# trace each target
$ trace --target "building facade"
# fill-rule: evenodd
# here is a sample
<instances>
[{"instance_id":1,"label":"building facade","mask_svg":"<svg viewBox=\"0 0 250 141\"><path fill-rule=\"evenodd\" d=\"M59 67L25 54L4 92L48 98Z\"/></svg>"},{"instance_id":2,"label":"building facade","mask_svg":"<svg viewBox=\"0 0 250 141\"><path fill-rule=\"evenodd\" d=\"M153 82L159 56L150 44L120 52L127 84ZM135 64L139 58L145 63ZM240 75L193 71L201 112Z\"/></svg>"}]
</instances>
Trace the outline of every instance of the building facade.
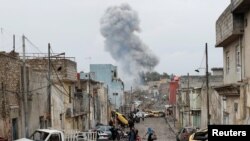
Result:
<instances>
[{"instance_id":1,"label":"building facade","mask_svg":"<svg viewBox=\"0 0 250 141\"><path fill-rule=\"evenodd\" d=\"M204 76L191 75L181 76L179 84L180 85L178 93L178 101L177 105L179 121L182 127L187 126L191 126L195 127L204 128L206 127L208 122L207 109L207 94L209 94L209 105L210 123L215 124L220 124L222 123L221 118L222 99L221 98L215 90L214 87L219 86L223 84L223 69L221 68L212 68L212 74L209 74L208 78L209 80L208 90L207 92L206 83L206 77Z\"/></svg>"},{"instance_id":2,"label":"building facade","mask_svg":"<svg viewBox=\"0 0 250 141\"><path fill-rule=\"evenodd\" d=\"M224 11L220 16L216 22L216 47L223 47L223 55L224 77L224 86L216 87L216 91L223 97L224 101L223 122L226 124L249 124L250 108L250 93L249 89L250 85L249 83L250 73L250 66L248 62L250 58L250 28L249 24L250 20L250 5L249 0L232 0L230 4Z\"/></svg>"},{"instance_id":3,"label":"building facade","mask_svg":"<svg viewBox=\"0 0 250 141\"><path fill-rule=\"evenodd\" d=\"M104 85L108 90L108 99L115 107L115 109L120 109L121 106L125 104L124 91L124 84L122 80L118 77L118 72L117 67L110 64L91 64L90 67L90 73L93 73L94 80L96 80L104 83Z\"/></svg>"},{"instance_id":4,"label":"building facade","mask_svg":"<svg viewBox=\"0 0 250 141\"><path fill-rule=\"evenodd\" d=\"M22 72L22 64L19 58L18 54L14 54L2 52L0 52L0 86L0 137L8 140L13 140L18 138L24 136L24 131L23 133L24 125L24 118L22 118L24 114L23 107L23 102L21 99L23 98L23 94L21 82Z\"/></svg>"}]
</instances>

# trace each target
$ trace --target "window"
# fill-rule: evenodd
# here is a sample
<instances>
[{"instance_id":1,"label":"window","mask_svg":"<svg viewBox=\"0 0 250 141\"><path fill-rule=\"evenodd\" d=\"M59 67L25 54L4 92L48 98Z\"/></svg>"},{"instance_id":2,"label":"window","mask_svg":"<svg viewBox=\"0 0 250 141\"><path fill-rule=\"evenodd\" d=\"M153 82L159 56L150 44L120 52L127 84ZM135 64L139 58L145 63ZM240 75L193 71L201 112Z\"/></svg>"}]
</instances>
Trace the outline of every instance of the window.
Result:
<instances>
[{"instance_id":1,"label":"window","mask_svg":"<svg viewBox=\"0 0 250 141\"><path fill-rule=\"evenodd\" d=\"M241 64L240 62L241 62L240 47L240 46L237 46L236 49L236 71L239 72L240 72L240 68Z\"/></svg>"},{"instance_id":2,"label":"window","mask_svg":"<svg viewBox=\"0 0 250 141\"><path fill-rule=\"evenodd\" d=\"M237 112L238 110L238 103L234 103L234 111Z\"/></svg>"},{"instance_id":3,"label":"window","mask_svg":"<svg viewBox=\"0 0 250 141\"><path fill-rule=\"evenodd\" d=\"M230 67L230 62L229 51L227 51L226 54L226 73L229 73Z\"/></svg>"},{"instance_id":4,"label":"window","mask_svg":"<svg viewBox=\"0 0 250 141\"><path fill-rule=\"evenodd\" d=\"M224 112L223 115L223 124L229 124L229 114L226 112Z\"/></svg>"},{"instance_id":5,"label":"window","mask_svg":"<svg viewBox=\"0 0 250 141\"><path fill-rule=\"evenodd\" d=\"M60 138L58 134L52 134L49 139L48 141L60 141Z\"/></svg>"},{"instance_id":6,"label":"window","mask_svg":"<svg viewBox=\"0 0 250 141\"><path fill-rule=\"evenodd\" d=\"M44 123L44 117L42 116L39 117L40 129L44 129L45 128Z\"/></svg>"},{"instance_id":7,"label":"window","mask_svg":"<svg viewBox=\"0 0 250 141\"><path fill-rule=\"evenodd\" d=\"M68 87L69 89L68 88L69 92L69 103L71 103L71 92L72 94L71 86Z\"/></svg>"},{"instance_id":8,"label":"window","mask_svg":"<svg viewBox=\"0 0 250 141\"><path fill-rule=\"evenodd\" d=\"M30 139L35 140L44 140L48 137L49 133L39 131L35 131L31 136Z\"/></svg>"}]
</instances>

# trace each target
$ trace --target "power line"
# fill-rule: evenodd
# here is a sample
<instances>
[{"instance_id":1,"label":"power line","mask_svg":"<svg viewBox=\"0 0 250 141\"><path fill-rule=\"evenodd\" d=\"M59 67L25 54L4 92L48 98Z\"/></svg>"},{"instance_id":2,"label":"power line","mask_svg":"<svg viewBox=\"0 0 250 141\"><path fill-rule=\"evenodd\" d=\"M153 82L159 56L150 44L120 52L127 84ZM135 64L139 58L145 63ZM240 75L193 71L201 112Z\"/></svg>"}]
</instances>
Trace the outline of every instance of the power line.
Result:
<instances>
[{"instance_id":1,"label":"power line","mask_svg":"<svg viewBox=\"0 0 250 141\"><path fill-rule=\"evenodd\" d=\"M38 48L40 47L37 46L32 42L31 41L28 37L25 36L25 38L28 42L29 43L41 53L43 52Z\"/></svg>"},{"instance_id":2,"label":"power line","mask_svg":"<svg viewBox=\"0 0 250 141\"><path fill-rule=\"evenodd\" d=\"M200 69L201 67L206 55L205 51L204 53L199 67Z\"/></svg>"},{"instance_id":3,"label":"power line","mask_svg":"<svg viewBox=\"0 0 250 141\"><path fill-rule=\"evenodd\" d=\"M54 65L53 66L53 62L51 62L52 67L57 77L57 78L59 81L61 85L65 91L67 93L68 93L61 80L59 77ZM52 48L51 51L53 54Z\"/></svg>"},{"instance_id":4,"label":"power line","mask_svg":"<svg viewBox=\"0 0 250 141\"><path fill-rule=\"evenodd\" d=\"M53 84L52 84L59 92L68 97L69 97L69 95L63 91L57 86L59 85Z\"/></svg>"},{"instance_id":5,"label":"power line","mask_svg":"<svg viewBox=\"0 0 250 141\"><path fill-rule=\"evenodd\" d=\"M7 92L13 93L17 94L15 93L19 93L19 91L15 91L6 89L0 89L2 91L3 90ZM27 92L31 92L39 90L44 88L48 86L43 86L29 91Z\"/></svg>"}]
</instances>

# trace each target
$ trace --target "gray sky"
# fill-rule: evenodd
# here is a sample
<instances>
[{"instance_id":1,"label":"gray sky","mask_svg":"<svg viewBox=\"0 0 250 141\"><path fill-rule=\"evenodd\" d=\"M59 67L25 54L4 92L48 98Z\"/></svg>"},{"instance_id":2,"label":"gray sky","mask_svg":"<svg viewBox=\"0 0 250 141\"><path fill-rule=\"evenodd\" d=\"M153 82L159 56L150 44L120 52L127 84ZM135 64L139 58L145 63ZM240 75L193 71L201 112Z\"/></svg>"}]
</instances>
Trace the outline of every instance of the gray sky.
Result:
<instances>
[{"instance_id":1,"label":"gray sky","mask_svg":"<svg viewBox=\"0 0 250 141\"><path fill-rule=\"evenodd\" d=\"M104 39L100 33L100 20L106 9L110 6L120 5L122 3L127 3L131 6L133 10L137 11L140 21L140 26L141 32L137 34L146 45L159 57L160 61L155 70L161 73L163 72L172 73L179 75L184 75L188 73L193 74L198 74L193 71L197 68L205 66L205 59L201 62L204 55L204 47L206 42L208 43L209 63L209 67L223 67L222 48L214 48L215 42L215 23L217 19L230 2L230 0L23 0L19 1L9 0L0 0L0 25L3 29L3 34L0 33L0 50L10 51L12 47L12 34L17 34L17 51L21 51L21 40L20 40L22 33L26 36L38 47L40 51L27 43L27 48L28 52L47 52L47 45L50 41L53 51L57 53L66 52L66 56L70 56L75 57L78 64L78 71L89 71L89 63L110 63L117 65L108 52L104 51Z\"/></svg>"}]
</instances>

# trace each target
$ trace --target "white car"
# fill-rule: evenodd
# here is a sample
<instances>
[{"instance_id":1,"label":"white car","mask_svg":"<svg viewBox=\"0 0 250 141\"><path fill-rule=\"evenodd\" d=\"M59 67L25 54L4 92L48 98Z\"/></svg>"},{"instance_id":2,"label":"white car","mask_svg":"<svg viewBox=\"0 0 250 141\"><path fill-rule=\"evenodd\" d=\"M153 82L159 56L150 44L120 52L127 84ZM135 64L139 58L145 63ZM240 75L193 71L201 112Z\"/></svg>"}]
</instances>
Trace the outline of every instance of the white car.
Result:
<instances>
[{"instance_id":1,"label":"white car","mask_svg":"<svg viewBox=\"0 0 250 141\"><path fill-rule=\"evenodd\" d=\"M144 119L146 116L147 118L149 114L141 111L140 111L136 113L136 116L140 118L142 118L143 113L144 115Z\"/></svg>"},{"instance_id":2,"label":"white car","mask_svg":"<svg viewBox=\"0 0 250 141\"><path fill-rule=\"evenodd\" d=\"M109 139L109 135L106 133L100 130L98 130L97 133L98 137L97 141L108 141Z\"/></svg>"}]
</instances>

